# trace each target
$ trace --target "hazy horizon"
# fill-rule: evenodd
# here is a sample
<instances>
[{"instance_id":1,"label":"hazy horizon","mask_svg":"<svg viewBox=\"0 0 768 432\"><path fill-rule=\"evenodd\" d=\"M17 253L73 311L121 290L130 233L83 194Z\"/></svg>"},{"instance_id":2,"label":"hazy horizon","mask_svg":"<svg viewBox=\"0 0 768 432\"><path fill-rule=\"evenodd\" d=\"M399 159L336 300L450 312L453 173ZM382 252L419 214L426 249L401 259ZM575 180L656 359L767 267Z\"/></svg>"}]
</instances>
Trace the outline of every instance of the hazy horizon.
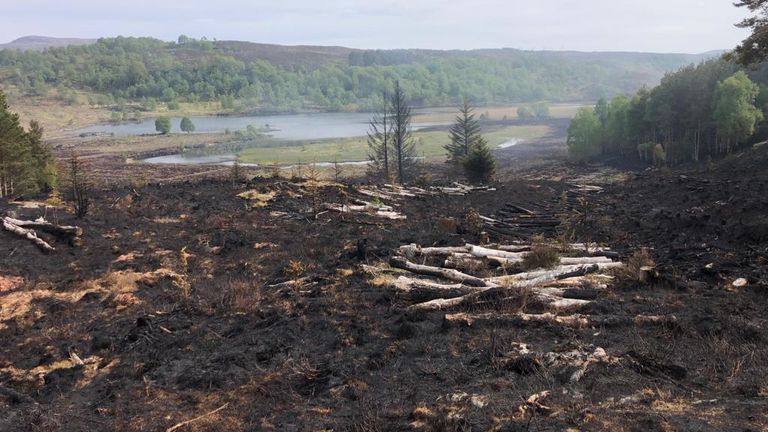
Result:
<instances>
[{"instance_id":1,"label":"hazy horizon","mask_svg":"<svg viewBox=\"0 0 768 432\"><path fill-rule=\"evenodd\" d=\"M478 0L469 5L465 2L429 0L416 1L390 0L375 5L347 0L331 0L322 5L304 0L289 0L279 3L260 4L243 0L221 0L213 5L169 0L161 4L147 0L107 4L94 0L71 0L66 5L50 0L31 0L4 7L6 22L0 30L0 40L9 42L23 36L34 35L65 38L94 38L118 36L147 36L165 40L175 40L179 34L222 40L236 40L270 44L338 46L366 49L480 49L511 48L525 50L543 50L605 52L701 53L732 48L749 33L733 26L748 14L728 2L714 4L709 0L680 0L674 3L651 0L641 3L624 0L595 0L586 5L574 0L561 0L546 4L529 5L518 1Z\"/></svg>"}]
</instances>

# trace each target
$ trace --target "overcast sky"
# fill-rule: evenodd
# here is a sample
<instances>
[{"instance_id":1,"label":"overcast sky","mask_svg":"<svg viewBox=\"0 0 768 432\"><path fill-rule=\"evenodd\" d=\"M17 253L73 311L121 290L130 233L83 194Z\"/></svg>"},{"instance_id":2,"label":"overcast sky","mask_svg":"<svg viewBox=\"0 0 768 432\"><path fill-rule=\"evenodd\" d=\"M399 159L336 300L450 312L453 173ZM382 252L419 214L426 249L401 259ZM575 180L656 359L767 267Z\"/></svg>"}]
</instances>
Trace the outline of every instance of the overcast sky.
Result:
<instances>
[{"instance_id":1,"label":"overcast sky","mask_svg":"<svg viewBox=\"0 0 768 432\"><path fill-rule=\"evenodd\" d=\"M732 6L731 0L434 0L131 0L0 0L0 41L9 41L24 35L91 38L120 35L150 36L173 41L179 35L283 44L337 45L360 48L414 48L459 49L507 47L539 50L626 51L680 52L697 53L717 49L729 49L746 36L746 32L732 25L746 16L746 11Z\"/></svg>"}]
</instances>

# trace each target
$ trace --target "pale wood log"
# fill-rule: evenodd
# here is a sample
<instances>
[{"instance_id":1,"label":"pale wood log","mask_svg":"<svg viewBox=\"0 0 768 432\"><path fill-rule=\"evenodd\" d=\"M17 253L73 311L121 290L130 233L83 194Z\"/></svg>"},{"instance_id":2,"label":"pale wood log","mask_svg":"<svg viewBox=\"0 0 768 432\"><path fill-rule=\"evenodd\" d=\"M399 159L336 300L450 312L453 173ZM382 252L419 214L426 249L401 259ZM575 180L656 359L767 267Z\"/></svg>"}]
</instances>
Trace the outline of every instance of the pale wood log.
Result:
<instances>
[{"instance_id":1,"label":"pale wood log","mask_svg":"<svg viewBox=\"0 0 768 432\"><path fill-rule=\"evenodd\" d=\"M614 261L607 257L597 256L599 257L564 257L560 258L560 265L573 265L592 264L611 263Z\"/></svg>"},{"instance_id":2,"label":"pale wood log","mask_svg":"<svg viewBox=\"0 0 768 432\"><path fill-rule=\"evenodd\" d=\"M55 251L55 248L37 236L37 234L34 230L28 229L23 228L13 224L7 220L9 218L3 218L3 228L8 231L26 239L32 242L45 252Z\"/></svg>"},{"instance_id":3,"label":"pale wood log","mask_svg":"<svg viewBox=\"0 0 768 432\"><path fill-rule=\"evenodd\" d=\"M401 257L393 257L390 261L390 266L410 271L414 273L438 277L466 284L471 286L484 287L490 287L495 285L480 278L463 273L456 270L417 264L412 263Z\"/></svg>"},{"instance_id":4,"label":"pale wood log","mask_svg":"<svg viewBox=\"0 0 768 432\"><path fill-rule=\"evenodd\" d=\"M408 309L413 310L434 311L457 307L466 304L472 303L487 295L497 294L498 289L494 287L485 287L476 292L453 298L440 298L425 302L412 305Z\"/></svg>"},{"instance_id":5,"label":"pale wood log","mask_svg":"<svg viewBox=\"0 0 768 432\"><path fill-rule=\"evenodd\" d=\"M530 280L540 278L544 276L555 275L560 275L555 279L564 279L576 276L584 276L579 272L585 265L568 265L564 266L560 266L550 270L538 270L505 276L493 277L488 279L489 282L495 284L503 286L524 280ZM616 262L602 263L587 265L587 267L597 266L596 271L622 267L624 263ZM593 273L595 271L586 273Z\"/></svg>"},{"instance_id":6,"label":"pale wood log","mask_svg":"<svg viewBox=\"0 0 768 432\"><path fill-rule=\"evenodd\" d=\"M452 284L444 284L422 279L418 279L401 276L391 282L390 286L394 288L400 293L407 295L411 300L422 301L427 301L439 298L451 298L460 297L468 294L482 291L487 288L481 287L476 287L465 285L460 283Z\"/></svg>"},{"instance_id":7,"label":"pale wood log","mask_svg":"<svg viewBox=\"0 0 768 432\"><path fill-rule=\"evenodd\" d=\"M453 247L422 247L416 244L411 244L409 245L400 246L398 250L402 254L407 257L424 256L434 256L449 255L459 253L466 253L470 250L467 246Z\"/></svg>"},{"instance_id":8,"label":"pale wood log","mask_svg":"<svg viewBox=\"0 0 768 432\"><path fill-rule=\"evenodd\" d=\"M66 226L56 225L46 221L42 217L34 221L25 220L21 220L9 217L3 218L10 223L19 227L39 230L45 232L61 237L78 237L82 236L83 232L82 228L75 226Z\"/></svg>"},{"instance_id":9,"label":"pale wood log","mask_svg":"<svg viewBox=\"0 0 768 432\"><path fill-rule=\"evenodd\" d=\"M524 326L533 323L544 323L561 325L567 327L580 328L603 327L618 327L634 325L642 326L665 325L671 325L677 323L677 318L673 315L650 316L646 315L630 316L608 315L582 315L578 314L563 316L558 316L552 313L534 314L517 313L513 314L496 314L492 313L480 314L457 313L455 314L447 314L444 319L445 324L470 326L475 325L499 325Z\"/></svg>"},{"instance_id":10,"label":"pale wood log","mask_svg":"<svg viewBox=\"0 0 768 432\"><path fill-rule=\"evenodd\" d=\"M506 251L495 249L491 249L474 245L468 244L466 245L469 249L469 253L480 258L495 257L504 258L511 261L516 260L521 262L525 254L525 253L508 252Z\"/></svg>"}]
</instances>

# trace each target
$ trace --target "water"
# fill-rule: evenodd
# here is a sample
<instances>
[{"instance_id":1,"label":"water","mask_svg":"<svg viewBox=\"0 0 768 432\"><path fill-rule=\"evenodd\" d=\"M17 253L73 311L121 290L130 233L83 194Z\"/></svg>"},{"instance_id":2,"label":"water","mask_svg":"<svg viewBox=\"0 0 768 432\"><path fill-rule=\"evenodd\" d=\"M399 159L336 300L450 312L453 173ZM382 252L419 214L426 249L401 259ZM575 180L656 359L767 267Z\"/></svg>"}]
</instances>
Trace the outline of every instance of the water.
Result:
<instances>
[{"instance_id":1,"label":"water","mask_svg":"<svg viewBox=\"0 0 768 432\"><path fill-rule=\"evenodd\" d=\"M233 117L215 116L208 116L190 117L195 126L195 133L222 133L228 130L232 132L243 130L249 125L253 125L258 128L269 126L270 130L269 134L275 138L286 140L314 140L365 136L368 129L371 113L309 113L300 114ZM155 134L155 118L149 118L140 122L132 123L94 125L73 131L78 134L105 133L120 137L148 134ZM181 133L180 126L181 118L175 116L172 120L172 133ZM445 123L414 123L413 129L418 130L427 127L443 125Z\"/></svg>"},{"instance_id":2,"label":"water","mask_svg":"<svg viewBox=\"0 0 768 432\"><path fill-rule=\"evenodd\" d=\"M521 139L513 138L512 138L507 141L497 146L498 149L504 149L512 147L517 145L523 141Z\"/></svg>"}]
</instances>

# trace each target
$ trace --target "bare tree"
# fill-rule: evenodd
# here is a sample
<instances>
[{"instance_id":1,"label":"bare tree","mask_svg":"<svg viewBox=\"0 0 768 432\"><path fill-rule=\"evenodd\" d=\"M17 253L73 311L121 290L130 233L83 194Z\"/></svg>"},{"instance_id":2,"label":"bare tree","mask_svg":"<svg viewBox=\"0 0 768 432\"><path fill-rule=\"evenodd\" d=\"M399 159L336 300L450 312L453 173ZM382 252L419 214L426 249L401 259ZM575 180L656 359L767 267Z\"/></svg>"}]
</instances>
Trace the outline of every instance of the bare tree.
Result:
<instances>
[{"instance_id":1,"label":"bare tree","mask_svg":"<svg viewBox=\"0 0 768 432\"><path fill-rule=\"evenodd\" d=\"M390 99L390 108L392 115L392 147L395 159L398 179L399 183L405 183L416 166L416 159L415 144L411 132L411 108L408 103L405 93L400 86L399 82L396 82L394 92Z\"/></svg>"},{"instance_id":2,"label":"bare tree","mask_svg":"<svg viewBox=\"0 0 768 432\"><path fill-rule=\"evenodd\" d=\"M369 130L367 133L367 138L369 149L369 171L371 175L385 179L389 179L390 173L390 147L392 144L392 125L391 114L388 103L386 94L384 94L384 103L381 111L374 114L372 119L369 124Z\"/></svg>"},{"instance_id":3,"label":"bare tree","mask_svg":"<svg viewBox=\"0 0 768 432\"><path fill-rule=\"evenodd\" d=\"M83 164L79 159L76 153L73 151L68 161L69 173L69 184L71 193L71 197L75 209L76 217L81 218L86 216L88 212L90 204L89 193L89 181L86 170Z\"/></svg>"}]
</instances>

